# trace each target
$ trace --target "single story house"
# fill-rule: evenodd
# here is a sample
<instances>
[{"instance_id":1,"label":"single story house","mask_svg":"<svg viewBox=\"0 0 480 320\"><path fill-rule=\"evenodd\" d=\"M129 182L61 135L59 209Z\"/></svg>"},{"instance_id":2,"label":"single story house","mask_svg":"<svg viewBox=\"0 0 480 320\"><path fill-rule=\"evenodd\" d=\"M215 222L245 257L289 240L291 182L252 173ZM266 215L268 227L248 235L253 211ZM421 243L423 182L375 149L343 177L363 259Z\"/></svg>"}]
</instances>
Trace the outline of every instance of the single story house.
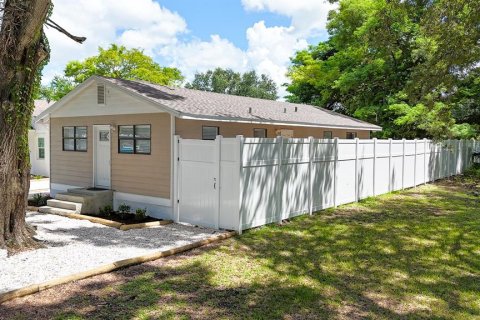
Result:
<instances>
[{"instance_id":1,"label":"single story house","mask_svg":"<svg viewBox=\"0 0 480 320\"><path fill-rule=\"evenodd\" d=\"M42 122L36 121L39 115L52 105L53 101L41 100L34 100L34 109L32 117L31 129L29 131L28 135L31 169L31 174L40 176L49 177L50 173L50 163L49 156L50 158L49 143L49 126L48 122Z\"/></svg>"},{"instance_id":2,"label":"single story house","mask_svg":"<svg viewBox=\"0 0 480 320\"><path fill-rule=\"evenodd\" d=\"M149 215L161 218L171 218L173 203L173 143L175 135L188 139L214 140L217 135L232 137L239 135L247 137L274 137L279 136L299 138L312 136L316 138L352 138L369 139L371 131L380 131L381 127L314 106L228 95L182 88L174 88L143 82L92 76L37 117L37 123L50 124L50 186L52 196L69 189L94 187L113 190L114 208L123 203L129 204L133 208L147 208Z\"/></svg>"}]
</instances>

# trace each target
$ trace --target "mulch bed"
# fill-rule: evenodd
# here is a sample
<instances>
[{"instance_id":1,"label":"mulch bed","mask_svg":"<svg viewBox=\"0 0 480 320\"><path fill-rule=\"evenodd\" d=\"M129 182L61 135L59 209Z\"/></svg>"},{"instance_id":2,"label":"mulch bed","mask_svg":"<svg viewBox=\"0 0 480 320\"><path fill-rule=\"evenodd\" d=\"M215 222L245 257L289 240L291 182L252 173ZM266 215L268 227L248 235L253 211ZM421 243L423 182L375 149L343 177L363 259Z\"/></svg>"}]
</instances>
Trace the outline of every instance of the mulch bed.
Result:
<instances>
[{"instance_id":1,"label":"mulch bed","mask_svg":"<svg viewBox=\"0 0 480 320\"><path fill-rule=\"evenodd\" d=\"M151 217L148 216L144 219L136 219L134 214L129 214L127 219L121 219L119 215L111 215L107 216L103 215L97 215L81 213L84 215L103 219L121 223L127 225L142 223L152 222L163 221L163 219L158 219Z\"/></svg>"}]
</instances>

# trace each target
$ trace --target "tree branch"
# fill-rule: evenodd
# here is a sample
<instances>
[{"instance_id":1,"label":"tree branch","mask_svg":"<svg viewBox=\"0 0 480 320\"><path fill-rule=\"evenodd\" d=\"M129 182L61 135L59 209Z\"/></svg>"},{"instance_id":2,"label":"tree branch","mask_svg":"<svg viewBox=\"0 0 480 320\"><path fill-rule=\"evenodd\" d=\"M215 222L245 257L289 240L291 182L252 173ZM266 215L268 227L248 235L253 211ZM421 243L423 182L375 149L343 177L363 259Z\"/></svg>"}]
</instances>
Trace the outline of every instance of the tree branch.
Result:
<instances>
[{"instance_id":1,"label":"tree branch","mask_svg":"<svg viewBox=\"0 0 480 320\"><path fill-rule=\"evenodd\" d=\"M66 35L66 36L79 43L83 43L86 39L86 37L81 37L70 34L70 33L56 23L50 19L46 19L48 20L44 23L48 26L51 27L60 32Z\"/></svg>"}]
</instances>

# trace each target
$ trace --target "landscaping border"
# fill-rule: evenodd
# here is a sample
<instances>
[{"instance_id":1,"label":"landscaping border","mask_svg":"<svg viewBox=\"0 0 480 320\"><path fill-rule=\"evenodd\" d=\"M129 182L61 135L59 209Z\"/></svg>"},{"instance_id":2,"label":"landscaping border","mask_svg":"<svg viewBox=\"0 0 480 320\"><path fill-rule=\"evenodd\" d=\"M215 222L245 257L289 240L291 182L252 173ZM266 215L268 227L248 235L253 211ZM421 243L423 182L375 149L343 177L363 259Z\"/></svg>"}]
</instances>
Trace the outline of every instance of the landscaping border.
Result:
<instances>
[{"instance_id":1,"label":"landscaping border","mask_svg":"<svg viewBox=\"0 0 480 320\"><path fill-rule=\"evenodd\" d=\"M147 228L166 225L173 223L173 220L165 220L149 222L133 224L127 224L97 217L89 216L81 214L73 213L49 213L69 218L81 220L87 220L93 223L96 223L111 227L116 228L120 230L125 231L132 229L138 229Z\"/></svg>"},{"instance_id":2,"label":"landscaping border","mask_svg":"<svg viewBox=\"0 0 480 320\"><path fill-rule=\"evenodd\" d=\"M170 256L223 240L230 238L237 234L235 231L229 231L206 239L197 241L183 246L163 251L155 252L132 258L120 260L112 263L106 264L96 268L71 275L62 277L37 284L30 285L25 287L6 292L0 294L0 304L7 301L17 298L33 294L56 286L110 272L123 268L151 261Z\"/></svg>"}]
</instances>

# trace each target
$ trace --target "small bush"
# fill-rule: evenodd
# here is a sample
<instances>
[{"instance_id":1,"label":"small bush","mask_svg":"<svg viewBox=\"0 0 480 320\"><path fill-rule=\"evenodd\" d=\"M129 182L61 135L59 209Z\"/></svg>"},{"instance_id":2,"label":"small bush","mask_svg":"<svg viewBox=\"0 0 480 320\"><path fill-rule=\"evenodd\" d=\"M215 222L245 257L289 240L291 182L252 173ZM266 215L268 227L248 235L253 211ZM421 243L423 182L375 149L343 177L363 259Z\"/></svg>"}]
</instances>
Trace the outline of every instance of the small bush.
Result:
<instances>
[{"instance_id":1,"label":"small bush","mask_svg":"<svg viewBox=\"0 0 480 320\"><path fill-rule=\"evenodd\" d=\"M114 215L114 211L112 207L113 206L107 205L105 207L101 208L99 208L99 212L100 216L104 216L107 217L112 216Z\"/></svg>"},{"instance_id":2,"label":"small bush","mask_svg":"<svg viewBox=\"0 0 480 320\"><path fill-rule=\"evenodd\" d=\"M145 219L147 215L147 209L141 209L139 207L136 211L135 216L135 220L140 221L146 220Z\"/></svg>"},{"instance_id":3,"label":"small bush","mask_svg":"<svg viewBox=\"0 0 480 320\"><path fill-rule=\"evenodd\" d=\"M48 195L38 194L34 194L33 197L32 204L37 207L45 206L47 205L47 201L50 197Z\"/></svg>"},{"instance_id":4,"label":"small bush","mask_svg":"<svg viewBox=\"0 0 480 320\"><path fill-rule=\"evenodd\" d=\"M120 205L118 209L119 211L119 215L121 219L127 219L130 212L131 207L129 206L124 203Z\"/></svg>"},{"instance_id":5,"label":"small bush","mask_svg":"<svg viewBox=\"0 0 480 320\"><path fill-rule=\"evenodd\" d=\"M480 179L480 165L479 163L475 163L474 165L465 172L465 176L475 179Z\"/></svg>"}]
</instances>

